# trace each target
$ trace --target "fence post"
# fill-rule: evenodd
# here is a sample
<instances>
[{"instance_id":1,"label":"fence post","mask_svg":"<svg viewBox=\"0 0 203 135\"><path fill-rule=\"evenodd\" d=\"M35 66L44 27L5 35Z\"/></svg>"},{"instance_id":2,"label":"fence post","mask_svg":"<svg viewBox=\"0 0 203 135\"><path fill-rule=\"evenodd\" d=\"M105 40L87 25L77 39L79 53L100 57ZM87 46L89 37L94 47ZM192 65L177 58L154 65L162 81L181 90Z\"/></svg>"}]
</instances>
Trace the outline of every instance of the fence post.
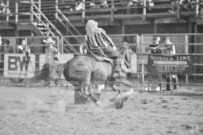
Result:
<instances>
[{"instance_id":1,"label":"fence post","mask_svg":"<svg viewBox=\"0 0 203 135\"><path fill-rule=\"evenodd\" d=\"M185 35L185 44L186 42L185 47L185 52L188 56L188 35ZM186 84L188 84L188 74L186 74Z\"/></svg>"}]
</instances>

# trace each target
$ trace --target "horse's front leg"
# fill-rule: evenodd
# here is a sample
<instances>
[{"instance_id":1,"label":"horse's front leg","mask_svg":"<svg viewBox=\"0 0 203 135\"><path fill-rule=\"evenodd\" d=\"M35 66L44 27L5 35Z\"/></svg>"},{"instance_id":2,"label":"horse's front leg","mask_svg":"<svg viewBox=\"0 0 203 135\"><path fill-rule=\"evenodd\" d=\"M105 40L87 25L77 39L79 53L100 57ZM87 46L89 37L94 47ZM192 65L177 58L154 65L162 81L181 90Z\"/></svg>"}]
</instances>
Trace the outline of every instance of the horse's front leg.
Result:
<instances>
[{"instance_id":1,"label":"horse's front leg","mask_svg":"<svg viewBox=\"0 0 203 135\"><path fill-rule=\"evenodd\" d=\"M132 96L134 89L133 91L133 86L131 82L126 79L121 79L114 85L113 86L113 90L117 92L117 94L116 98L115 98L111 101L114 101L115 107L117 109L121 109L124 105L124 101L125 103L131 94ZM121 93L120 89L128 89L128 90L127 92L123 92Z\"/></svg>"}]
</instances>

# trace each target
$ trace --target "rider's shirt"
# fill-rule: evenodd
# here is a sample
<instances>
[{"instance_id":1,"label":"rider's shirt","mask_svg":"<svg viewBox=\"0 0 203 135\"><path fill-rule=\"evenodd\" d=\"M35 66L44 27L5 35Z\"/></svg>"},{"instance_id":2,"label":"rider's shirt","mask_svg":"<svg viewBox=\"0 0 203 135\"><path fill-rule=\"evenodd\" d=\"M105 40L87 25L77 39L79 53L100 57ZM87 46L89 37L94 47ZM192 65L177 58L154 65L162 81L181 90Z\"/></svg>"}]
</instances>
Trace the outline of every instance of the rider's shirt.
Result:
<instances>
[{"instance_id":1,"label":"rider's shirt","mask_svg":"<svg viewBox=\"0 0 203 135\"><path fill-rule=\"evenodd\" d=\"M99 29L90 35L87 34L85 37L85 39L87 46L88 51L89 51L99 48L103 49L109 47L109 46L113 48L115 48L115 46L113 42L109 36L108 37L106 33L103 29L99 28Z\"/></svg>"},{"instance_id":2,"label":"rider's shirt","mask_svg":"<svg viewBox=\"0 0 203 135\"><path fill-rule=\"evenodd\" d=\"M51 46L45 50L46 55L45 53L46 63L50 63L50 62L54 61L55 57L56 59L56 54L58 53L58 49L52 46Z\"/></svg>"}]
</instances>

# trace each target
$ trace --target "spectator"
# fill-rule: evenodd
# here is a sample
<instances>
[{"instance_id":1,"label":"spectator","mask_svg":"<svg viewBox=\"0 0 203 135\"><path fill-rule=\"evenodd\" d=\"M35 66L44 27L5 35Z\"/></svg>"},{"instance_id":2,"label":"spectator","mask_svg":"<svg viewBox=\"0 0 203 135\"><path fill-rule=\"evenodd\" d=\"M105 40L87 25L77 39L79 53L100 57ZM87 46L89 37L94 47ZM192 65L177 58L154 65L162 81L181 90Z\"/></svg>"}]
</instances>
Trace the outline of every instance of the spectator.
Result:
<instances>
[{"instance_id":1,"label":"spectator","mask_svg":"<svg viewBox=\"0 0 203 135\"><path fill-rule=\"evenodd\" d=\"M160 43L160 37L159 36L155 36L154 38L153 36L153 44L152 45L148 45L150 46L146 48L146 51L149 51L150 50L152 54L161 54L162 53L160 49L158 48Z\"/></svg>"},{"instance_id":2,"label":"spectator","mask_svg":"<svg viewBox=\"0 0 203 135\"><path fill-rule=\"evenodd\" d=\"M11 12L9 8L8 6L7 8L7 4L6 6L2 0L0 3L0 15L6 16L7 15L11 16Z\"/></svg>"},{"instance_id":3,"label":"spectator","mask_svg":"<svg viewBox=\"0 0 203 135\"><path fill-rule=\"evenodd\" d=\"M174 55L176 54L176 49L174 44L170 41L169 37L165 36L167 37L164 37L164 44L165 48L163 52L165 53L163 54ZM166 90L168 91L172 90L170 88L170 82L172 81L174 84L174 89L175 89L177 88L177 84L176 83L178 82L178 78L177 75L173 74L169 74L167 75L166 76L166 82L167 82L166 86Z\"/></svg>"},{"instance_id":4,"label":"spectator","mask_svg":"<svg viewBox=\"0 0 203 135\"><path fill-rule=\"evenodd\" d=\"M150 46L146 48L146 51L151 51L151 54L161 54L162 52L162 50L160 48L160 37L159 36L155 36L154 38L153 36L153 44L152 45L148 45ZM162 75L163 74L158 74L158 78L159 82L161 81ZM157 90L159 91L161 88L161 83L160 82L158 88L157 86L156 89Z\"/></svg>"},{"instance_id":5,"label":"spectator","mask_svg":"<svg viewBox=\"0 0 203 135\"><path fill-rule=\"evenodd\" d=\"M4 65L4 54L11 53L13 53L13 49L10 45L10 41L9 40L5 38L1 38L1 35L0 37L0 69L3 69Z\"/></svg>"},{"instance_id":6,"label":"spectator","mask_svg":"<svg viewBox=\"0 0 203 135\"><path fill-rule=\"evenodd\" d=\"M84 4L81 0L79 0L76 4L75 9L76 11L80 11L83 10L85 5Z\"/></svg>"},{"instance_id":7,"label":"spectator","mask_svg":"<svg viewBox=\"0 0 203 135\"><path fill-rule=\"evenodd\" d=\"M192 11L193 9L192 4L191 6L192 2L193 1L187 0L171 0L171 5L172 7L170 11L169 9L169 12L174 13L178 12L177 11L177 10L184 11Z\"/></svg>"},{"instance_id":8,"label":"spectator","mask_svg":"<svg viewBox=\"0 0 203 135\"><path fill-rule=\"evenodd\" d=\"M2 45L3 53L13 53L13 49L11 45L10 47L10 40L6 38L2 38Z\"/></svg>"},{"instance_id":9,"label":"spectator","mask_svg":"<svg viewBox=\"0 0 203 135\"><path fill-rule=\"evenodd\" d=\"M100 2L100 7L105 8L109 7L108 6L107 0L100 0L101 4Z\"/></svg>"},{"instance_id":10,"label":"spectator","mask_svg":"<svg viewBox=\"0 0 203 135\"><path fill-rule=\"evenodd\" d=\"M134 14L141 13L140 10L139 6L140 8L142 1L143 0L129 0L127 4L127 14L136 13Z\"/></svg>"},{"instance_id":11,"label":"spectator","mask_svg":"<svg viewBox=\"0 0 203 135\"><path fill-rule=\"evenodd\" d=\"M31 52L29 46L27 44L25 39L24 38L21 42L21 46L20 44L17 48L17 53L22 53L27 55L25 56L29 56L29 55Z\"/></svg>"},{"instance_id":12,"label":"spectator","mask_svg":"<svg viewBox=\"0 0 203 135\"><path fill-rule=\"evenodd\" d=\"M152 12L152 8L154 7L154 3L153 0L146 0L146 4L147 8L146 7L147 12ZM139 4L143 6L144 4L144 0L141 0L141 4Z\"/></svg>"}]
</instances>

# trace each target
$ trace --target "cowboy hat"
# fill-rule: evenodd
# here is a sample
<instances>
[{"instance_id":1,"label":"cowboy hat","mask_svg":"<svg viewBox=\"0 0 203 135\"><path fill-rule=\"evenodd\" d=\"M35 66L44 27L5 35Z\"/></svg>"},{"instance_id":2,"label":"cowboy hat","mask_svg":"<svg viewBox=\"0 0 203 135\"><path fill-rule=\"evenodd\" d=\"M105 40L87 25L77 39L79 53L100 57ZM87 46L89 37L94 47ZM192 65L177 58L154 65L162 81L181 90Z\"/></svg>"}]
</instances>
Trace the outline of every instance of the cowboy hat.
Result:
<instances>
[{"instance_id":1,"label":"cowboy hat","mask_svg":"<svg viewBox=\"0 0 203 135\"><path fill-rule=\"evenodd\" d=\"M43 40L44 43L49 44L50 43L54 43L55 41L50 37L48 37L47 40Z\"/></svg>"}]
</instances>

